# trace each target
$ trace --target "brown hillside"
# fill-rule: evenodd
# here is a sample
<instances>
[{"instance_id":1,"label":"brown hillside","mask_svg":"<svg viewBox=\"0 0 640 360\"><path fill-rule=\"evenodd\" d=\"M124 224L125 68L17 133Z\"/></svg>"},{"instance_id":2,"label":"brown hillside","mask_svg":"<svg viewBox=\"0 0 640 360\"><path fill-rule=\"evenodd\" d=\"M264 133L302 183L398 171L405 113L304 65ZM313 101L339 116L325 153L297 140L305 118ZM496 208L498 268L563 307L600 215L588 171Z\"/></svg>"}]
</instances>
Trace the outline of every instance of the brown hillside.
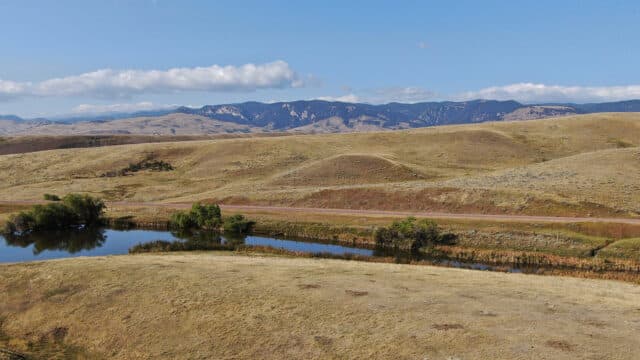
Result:
<instances>
[{"instance_id":1,"label":"brown hillside","mask_svg":"<svg viewBox=\"0 0 640 360\"><path fill-rule=\"evenodd\" d=\"M353 185L361 183L365 178L368 183L379 183L405 181L424 179L424 176L406 166L387 159L380 155L346 154L324 159L292 170L275 178L271 183L272 185L299 186Z\"/></svg>"},{"instance_id":2,"label":"brown hillside","mask_svg":"<svg viewBox=\"0 0 640 360\"><path fill-rule=\"evenodd\" d=\"M78 149L66 149L0 156L0 200L40 199L43 193L89 192L109 200L187 202L200 200L227 201L261 204L409 210L415 209L465 212L587 215L592 214L629 216L640 212L638 157L640 142L640 114L626 113L573 116L554 119L438 127L410 130L344 134L275 136L126 145ZM169 162L176 170L165 172L141 171L129 176L101 177L103 173L116 171L147 158Z\"/></svg>"}]
</instances>

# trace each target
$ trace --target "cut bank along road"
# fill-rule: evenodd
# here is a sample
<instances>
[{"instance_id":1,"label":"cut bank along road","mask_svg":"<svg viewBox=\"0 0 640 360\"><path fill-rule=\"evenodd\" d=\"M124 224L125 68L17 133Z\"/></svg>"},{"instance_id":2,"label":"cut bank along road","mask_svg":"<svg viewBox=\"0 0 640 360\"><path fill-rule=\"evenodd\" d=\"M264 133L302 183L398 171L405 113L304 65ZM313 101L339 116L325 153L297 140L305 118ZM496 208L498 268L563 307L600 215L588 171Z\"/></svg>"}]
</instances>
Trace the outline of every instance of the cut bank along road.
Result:
<instances>
[{"instance_id":1,"label":"cut bank along road","mask_svg":"<svg viewBox=\"0 0 640 360\"><path fill-rule=\"evenodd\" d=\"M527 215L483 214L450 213L436 212L395 211L375 210L336 209L328 208L284 207L253 205L220 205L222 209L241 211L271 211L283 213L307 213L341 215L357 215L399 217L411 216L438 219L449 219L472 220L525 222L577 223L583 222L604 223L616 223L623 224L640 225L640 218L617 218L595 217L562 217ZM146 202L111 202L106 204L117 207L158 207L178 209L186 209L191 207L191 203L168 203ZM21 200L23 201L0 201L0 205L27 205L43 203L42 201Z\"/></svg>"}]
</instances>

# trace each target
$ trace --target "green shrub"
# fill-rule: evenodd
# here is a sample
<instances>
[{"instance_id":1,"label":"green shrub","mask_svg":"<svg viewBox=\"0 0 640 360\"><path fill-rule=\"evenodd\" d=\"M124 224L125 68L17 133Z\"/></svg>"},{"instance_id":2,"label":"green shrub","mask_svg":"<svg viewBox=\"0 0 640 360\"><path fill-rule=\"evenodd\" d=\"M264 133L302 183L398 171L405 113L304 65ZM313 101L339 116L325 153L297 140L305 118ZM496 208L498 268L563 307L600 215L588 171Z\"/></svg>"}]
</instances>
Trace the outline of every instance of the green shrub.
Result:
<instances>
[{"instance_id":1,"label":"green shrub","mask_svg":"<svg viewBox=\"0 0 640 360\"><path fill-rule=\"evenodd\" d=\"M416 251L424 247L441 244L451 244L455 242L456 238L456 234L446 233L442 233L435 222L425 219L418 220L414 217L410 217L400 221L394 221L391 226L379 228L375 234L376 245L384 247L391 247L401 249L409 249Z\"/></svg>"},{"instance_id":2,"label":"green shrub","mask_svg":"<svg viewBox=\"0 0 640 360\"><path fill-rule=\"evenodd\" d=\"M171 227L182 230L186 230L191 229L196 227L196 224L189 213L181 212L177 212L172 215L171 220Z\"/></svg>"},{"instance_id":3,"label":"green shrub","mask_svg":"<svg viewBox=\"0 0 640 360\"><path fill-rule=\"evenodd\" d=\"M69 208L73 213L77 215L80 224L89 226L98 224L102 221L102 216L106 207L104 203L101 199L95 198L88 195L74 194L67 194L62 200L63 204Z\"/></svg>"},{"instance_id":4,"label":"green shrub","mask_svg":"<svg viewBox=\"0 0 640 360\"><path fill-rule=\"evenodd\" d=\"M30 212L26 212L19 214L17 219L14 220L22 232L27 231L55 230L68 228L78 224L78 216L68 207L63 204L57 203L50 203L52 204L40 205L35 205Z\"/></svg>"},{"instance_id":5,"label":"green shrub","mask_svg":"<svg viewBox=\"0 0 640 360\"><path fill-rule=\"evenodd\" d=\"M226 218L225 217L223 227L225 233L240 234L246 234L250 233L252 229L256 222L246 219L242 214L237 214Z\"/></svg>"},{"instance_id":6,"label":"green shrub","mask_svg":"<svg viewBox=\"0 0 640 360\"><path fill-rule=\"evenodd\" d=\"M51 201L59 201L61 200L60 197L54 194L51 194L45 193L43 197L44 197L44 200Z\"/></svg>"},{"instance_id":7,"label":"green shrub","mask_svg":"<svg viewBox=\"0 0 640 360\"><path fill-rule=\"evenodd\" d=\"M221 216L221 211L219 206L215 204L211 205L204 205L197 203L193 205L190 214L198 227L204 229L218 229L222 223Z\"/></svg>"},{"instance_id":8,"label":"green shrub","mask_svg":"<svg viewBox=\"0 0 640 360\"><path fill-rule=\"evenodd\" d=\"M221 211L219 206L214 204L210 205L195 203L189 212L179 212L172 215L171 221L171 225L174 229L185 230L197 228L201 229L218 230L222 224Z\"/></svg>"},{"instance_id":9,"label":"green shrub","mask_svg":"<svg viewBox=\"0 0 640 360\"><path fill-rule=\"evenodd\" d=\"M34 230L52 230L71 227L79 222L79 216L70 208L64 204L54 203L55 204L40 205L36 205L31 212L34 220L35 228Z\"/></svg>"},{"instance_id":10,"label":"green shrub","mask_svg":"<svg viewBox=\"0 0 640 360\"><path fill-rule=\"evenodd\" d=\"M11 230L10 234L16 233L20 233L28 231L35 227L35 220L31 212L22 211L18 214L12 217L10 221L5 225L5 230Z\"/></svg>"},{"instance_id":11,"label":"green shrub","mask_svg":"<svg viewBox=\"0 0 640 360\"><path fill-rule=\"evenodd\" d=\"M34 231L67 229L78 226L92 226L101 224L103 219L102 217L105 206L102 200L85 195L71 194L64 197L62 202L49 203L45 205L34 205L31 210L21 212L13 217L5 227L5 231L13 234L18 233L22 234Z\"/></svg>"},{"instance_id":12,"label":"green shrub","mask_svg":"<svg viewBox=\"0 0 640 360\"><path fill-rule=\"evenodd\" d=\"M14 234L18 231L16 226L14 222L12 221L7 221L4 226L2 230L2 234L9 235Z\"/></svg>"}]
</instances>

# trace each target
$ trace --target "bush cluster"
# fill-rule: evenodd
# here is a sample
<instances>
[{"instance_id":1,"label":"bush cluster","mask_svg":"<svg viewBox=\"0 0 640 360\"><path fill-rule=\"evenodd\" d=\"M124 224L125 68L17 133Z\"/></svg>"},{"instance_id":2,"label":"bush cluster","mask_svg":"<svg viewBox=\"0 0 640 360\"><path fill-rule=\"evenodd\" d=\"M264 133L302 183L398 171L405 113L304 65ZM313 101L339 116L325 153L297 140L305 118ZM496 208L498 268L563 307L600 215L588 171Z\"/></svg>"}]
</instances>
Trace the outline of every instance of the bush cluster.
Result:
<instances>
[{"instance_id":1,"label":"bush cluster","mask_svg":"<svg viewBox=\"0 0 640 360\"><path fill-rule=\"evenodd\" d=\"M410 249L417 252L420 248L436 245L442 245L455 243L456 235L449 233L442 233L436 223L430 220L424 219L418 220L412 216L403 220L395 221L388 227L383 227L378 229L375 234L376 245L384 247L391 247L399 249Z\"/></svg>"},{"instance_id":2,"label":"bush cluster","mask_svg":"<svg viewBox=\"0 0 640 360\"><path fill-rule=\"evenodd\" d=\"M212 230L218 230L223 229L225 233L234 234L249 234L256 222L247 219L242 215L238 214L227 217L223 219L221 213L220 207L214 204L210 205L195 203L192 207L189 212L178 212L172 215L170 223L172 228L180 231L197 229Z\"/></svg>"},{"instance_id":3,"label":"bush cluster","mask_svg":"<svg viewBox=\"0 0 640 360\"><path fill-rule=\"evenodd\" d=\"M246 234L250 233L254 226L256 222L246 219L242 214L237 214L229 217L225 218L223 227L225 233L241 234Z\"/></svg>"},{"instance_id":4,"label":"bush cluster","mask_svg":"<svg viewBox=\"0 0 640 360\"><path fill-rule=\"evenodd\" d=\"M4 232L10 234L25 234L30 232L46 230L60 230L83 226L92 226L101 224L103 221L103 216L105 205L101 199L95 198L88 195L74 194L70 194L63 197L61 202L50 203L45 205L34 205L31 210L21 212L13 217L5 226Z\"/></svg>"},{"instance_id":5,"label":"bush cluster","mask_svg":"<svg viewBox=\"0 0 640 360\"><path fill-rule=\"evenodd\" d=\"M147 159L137 163L131 163L125 168L115 171L110 171L101 175L104 177L127 176L136 172L144 170L159 171L171 171L175 169L170 163L160 160L151 160Z\"/></svg>"},{"instance_id":6,"label":"bush cluster","mask_svg":"<svg viewBox=\"0 0 640 360\"><path fill-rule=\"evenodd\" d=\"M59 196L52 194L45 193L43 197L45 199L43 200L52 201L59 201L61 200Z\"/></svg>"},{"instance_id":7,"label":"bush cluster","mask_svg":"<svg viewBox=\"0 0 640 360\"><path fill-rule=\"evenodd\" d=\"M171 224L172 228L180 230L201 229L218 230L222 224L222 219L220 207L215 204L209 205L205 204L195 203L192 207L189 212L178 212L174 214L171 219Z\"/></svg>"}]
</instances>

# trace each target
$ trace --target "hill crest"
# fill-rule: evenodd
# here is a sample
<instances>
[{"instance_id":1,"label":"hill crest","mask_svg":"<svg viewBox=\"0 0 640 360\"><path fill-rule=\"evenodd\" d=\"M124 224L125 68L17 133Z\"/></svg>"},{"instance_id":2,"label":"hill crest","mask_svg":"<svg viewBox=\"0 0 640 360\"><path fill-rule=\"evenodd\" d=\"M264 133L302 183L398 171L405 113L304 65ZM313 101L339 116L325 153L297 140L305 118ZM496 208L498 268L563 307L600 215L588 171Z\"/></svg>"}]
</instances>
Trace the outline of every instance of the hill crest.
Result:
<instances>
[{"instance_id":1,"label":"hill crest","mask_svg":"<svg viewBox=\"0 0 640 360\"><path fill-rule=\"evenodd\" d=\"M288 132L318 133L355 132L403 129L457 124L480 123L490 121L501 121L528 120L562 116L607 112L640 112L640 100L590 104L548 104L526 105L515 101L479 100L460 102L391 103L380 105L360 103L332 102L320 100L301 100L299 101L270 103L250 102L234 104L208 105L198 108L181 107L171 110L94 117L61 119L54 121L43 119L24 120L14 116L0 116L0 135L17 135L58 134L62 135L95 134L201 135L206 134L233 133Z\"/></svg>"}]
</instances>

